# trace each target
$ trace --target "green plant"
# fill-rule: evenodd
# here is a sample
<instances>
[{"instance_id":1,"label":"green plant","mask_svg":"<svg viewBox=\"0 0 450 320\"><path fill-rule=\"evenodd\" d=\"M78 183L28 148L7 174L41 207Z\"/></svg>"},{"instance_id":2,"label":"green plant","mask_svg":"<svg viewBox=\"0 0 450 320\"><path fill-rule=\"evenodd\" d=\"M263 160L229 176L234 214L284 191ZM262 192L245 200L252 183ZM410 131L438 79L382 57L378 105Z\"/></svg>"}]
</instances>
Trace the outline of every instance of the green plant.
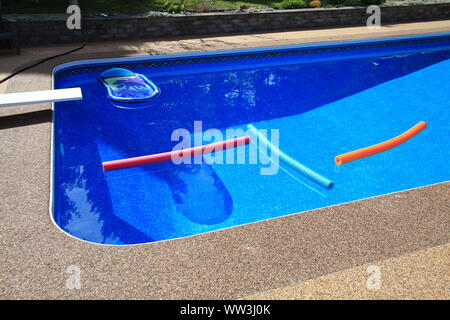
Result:
<instances>
[{"instance_id":1,"label":"green plant","mask_svg":"<svg viewBox=\"0 0 450 320\"><path fill-rule=\"evenodd\" d=\"M344 6L361 5L377 5L381 4L385 2L385 0L322 0L323 5L326 7L340 7Z\"/></svg>"},{"instance_id":2,"label":"green plant","mask_svg":"<svg viewBox=\"0 0 450 320\"><path fill-rule=\"evenodd\" d=\"M306 8L308 7L307 3L303 0L283 0L282 2L275 5L274 7L278 9L291 9Z\"/></svg>"},{"instance_id":3,"label":"green plant","mask_svg":"<svg viewBox=\"0 0 450 320\"><path fill-rule=\"evenodd\" d=\"M335 7L342 6L344 4L345 0L323 0L323 5L326 7Z\"/></svg>"},{"instance_id":4,"label":"green plant","mask_svg":"<svg viewBox=\"0 0 450 320\"><path fill-rule=\"evenodd\" d=\"M162 8L165 12L173 14L178 13L185 11L185 7L184 2L186 0L180 0L180 3L173 3L169 1L167 1L163 4Z\"/></svg>"},{"instance_id":5,"label":"green plant","mask_svg":"<svg viewBox=\"0 0 450 320\"><path fill-rule=\"evenodd\" d=\"M365 5L379 5L385 2L385 0L361 0L361 2Z\"/></svg>"}]
</instances>

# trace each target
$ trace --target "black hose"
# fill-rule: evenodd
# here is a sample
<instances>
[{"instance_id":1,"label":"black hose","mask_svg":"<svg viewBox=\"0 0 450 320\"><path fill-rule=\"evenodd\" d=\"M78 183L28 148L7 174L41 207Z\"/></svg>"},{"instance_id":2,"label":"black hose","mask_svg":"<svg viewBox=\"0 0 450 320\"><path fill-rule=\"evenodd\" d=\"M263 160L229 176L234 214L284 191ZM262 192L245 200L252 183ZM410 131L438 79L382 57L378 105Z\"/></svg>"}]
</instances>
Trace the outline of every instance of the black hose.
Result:
<instances>
[{"instance_id":1,"label":"black hose","mask_svg":"<svg viewBox=\"0 0 450 320\"><path fill-rule=\"evenodd\" d=\"M4 78L0 80L0 84L10 79L18 74L22 72L30 69L45 62L55 58L69 54L78 51L82 49L86 46L88 42L86 40L81 46L75 49L59 54L49 57L43 59L31 65L22 68L16 71Z\"/></svg>"}]
</instances>

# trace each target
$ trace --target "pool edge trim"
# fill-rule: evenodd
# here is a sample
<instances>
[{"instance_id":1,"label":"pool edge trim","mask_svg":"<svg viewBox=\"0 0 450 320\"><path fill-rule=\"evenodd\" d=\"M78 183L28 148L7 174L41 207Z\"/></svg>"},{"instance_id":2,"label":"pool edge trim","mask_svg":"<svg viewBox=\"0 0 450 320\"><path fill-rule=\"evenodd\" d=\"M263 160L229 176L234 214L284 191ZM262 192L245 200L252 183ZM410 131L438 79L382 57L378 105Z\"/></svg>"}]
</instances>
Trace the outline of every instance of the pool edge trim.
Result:
<instances>
[{"instance_id":1,"label":"pool edge trim","mask_svg":"<svg viewBox=\"0 0 450 320\"><path fill-rule=\"evenodd\" d=\"M52 73L52 81L57 74L65 69L77 67L83 67L95 64L105 64L127 62L137 63L142 60L149 61L174 60L192 58L201 58L225 56L233 55L234 56L248 54L252 54L296 50L301 50L327 48L338 48L353 45L365 45L381 43L389 43L401 41L440 38L450 37L450 32L441 32L437 33L431 33L410 35L390 36L364 39L337 41L333 41L306 43L292 45L270 46L257 47L238 49L220 50L206 51L188 52L168 54L147 55L132 57L111 58L89 59L74 61L61 64L53 68Z\"/></svg>"}]
</instances>

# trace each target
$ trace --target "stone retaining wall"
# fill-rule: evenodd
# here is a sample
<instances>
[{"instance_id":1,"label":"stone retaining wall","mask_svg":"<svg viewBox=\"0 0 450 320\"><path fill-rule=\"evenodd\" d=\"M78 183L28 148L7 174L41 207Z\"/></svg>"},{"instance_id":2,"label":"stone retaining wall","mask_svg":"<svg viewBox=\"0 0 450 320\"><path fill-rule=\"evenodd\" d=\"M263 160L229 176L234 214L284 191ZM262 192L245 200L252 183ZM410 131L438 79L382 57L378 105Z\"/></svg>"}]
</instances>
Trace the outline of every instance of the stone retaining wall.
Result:
<instances>
[{"instance_id":1,"label":"stone retaining wall","mask_svg":"<svg viewBox=\"0 0 450 320\"><path fill-rule=\"evenodd\" d=\"M322 27L345 26L365 26L367 17L366 8L360 7L348 7L344 8L281 10L262 12L248 12L214 13L160 16L148 17L98 17L86 18L82 20L82 29L89 34L89 40L119 40L207 34L244 33L263 31L274 31ZM61 19L46 20L34 19L22 19L18 17L17 21L20 38L22 45L28 45L62 43L80 41L84 39L82 32L78 30L72 31L67 29L65 20ZM450 19L450 3L390 7L386 6L381 6L381 16L382 24Z\"/></svg>"}]
</instances>

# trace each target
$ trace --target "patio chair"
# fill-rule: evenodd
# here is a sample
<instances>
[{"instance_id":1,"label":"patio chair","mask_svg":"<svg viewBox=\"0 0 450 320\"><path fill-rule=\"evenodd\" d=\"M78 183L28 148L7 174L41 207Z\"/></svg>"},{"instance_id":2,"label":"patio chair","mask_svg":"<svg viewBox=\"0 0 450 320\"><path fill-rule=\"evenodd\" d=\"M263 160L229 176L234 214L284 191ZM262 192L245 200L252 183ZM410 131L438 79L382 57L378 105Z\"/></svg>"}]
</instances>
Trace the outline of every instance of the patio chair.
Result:
<instances>
[{"instance_id":1,"label":"patio chair","mask_svg":"<svg viewBox=\"0 0 450 320\"><path fill-rule=\"evenodd\" d=\"M18 38L16 22L15 20L7 19L2 18L2 0L0 0L0 41L6 41L8 46L8 48L15 48L17 54L19 55L20 53L19 41Z\"/></svg>"}]
</instances>

